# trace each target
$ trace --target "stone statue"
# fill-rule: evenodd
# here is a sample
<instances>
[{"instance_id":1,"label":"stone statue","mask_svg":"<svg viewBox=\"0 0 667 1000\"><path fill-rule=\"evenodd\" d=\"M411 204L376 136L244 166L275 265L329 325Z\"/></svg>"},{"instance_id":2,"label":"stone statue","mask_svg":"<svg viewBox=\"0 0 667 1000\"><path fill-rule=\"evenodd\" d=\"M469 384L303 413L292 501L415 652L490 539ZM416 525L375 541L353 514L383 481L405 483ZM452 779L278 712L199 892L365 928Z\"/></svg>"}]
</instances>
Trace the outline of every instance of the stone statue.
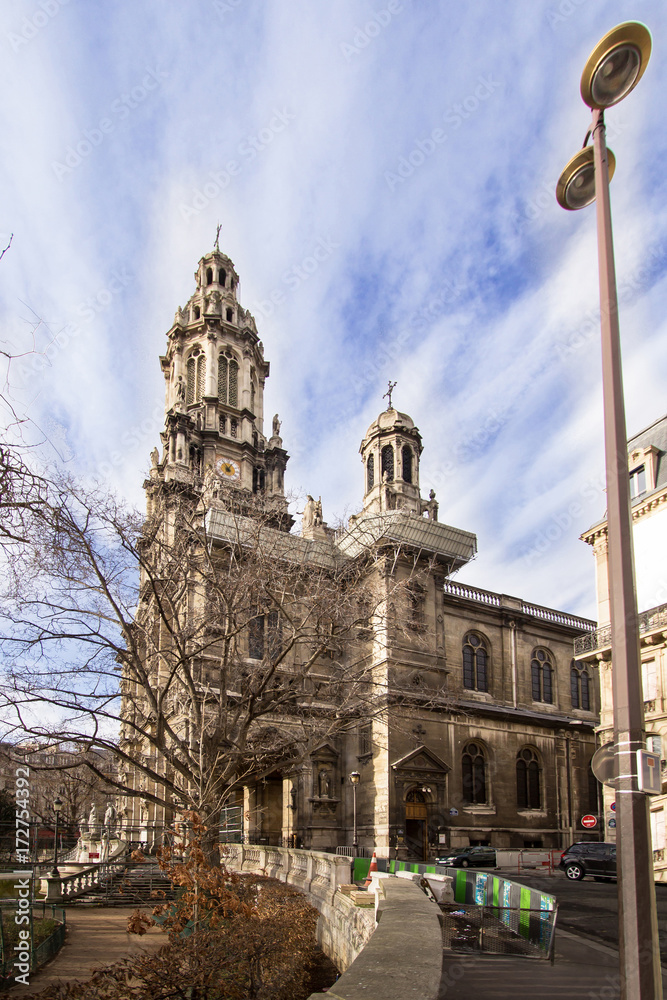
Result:
<instances>
[{"instance_id":1,"label":"stone statue","mask_svg":"<svg viewBox=\"0 0 667 1000\"><path fill-rule=\"evenodd\" d=\"M314 509L313 522L314 526L321 526L323 523L323 514L322 509L321 496L314 505Z\"/></svg>"},{"instance_id":2,"label":"stone statue","mask_svg":"<svg viewBox=\"0 0 667 1000\"><path fill-rule=\"evenodd\" d=\"M272 425L272 434L275 438L280 436L281 423L279 419L279 415L276 413L273 418Z\"/></svg>"},{"instance_id":3,"label":"stone statue","mask_svg":"<svg viewBox=\"0 0 667 1000\"><path fill-rule=\"evenodd\" d=\"M113 803L109 801L105 812L103 824L108 836L115 825L116 815L116 811Z\"/></svg>"},{"instance_id":4,"label":"stone statue","mask_svg":"<svg viewBox=\"0 0 667 1000\"><path fill-rule=\"evenodd\" d=\"M330 798L331 788L331 780L329 771L323 769L319 773L318 779L319 781L319 795L323 798Z\"/></svg>"},{"instance_id":5,"label":"stone statue","mask_svg":"<svg viewBox=\"0 0 667 1000\"><path fill-rule=\"evenodd\" d=\"M88 833L91 838L95 838L98 836L99 830L96 806L93 801L88 819Z\"/></svg>"},{"instance_id":6,"label":"stone statue","mask_svg":"<svg viewBox=\"0 0 667 1000\"><path fill-rule=\"evenodd\" d=\"M302 517L302 531L309 529L313 526L315 518L316 506L314 499L311 495L307 495L307 499Z\"/></svg>"},{"instance_id":7,"label":"stone statue","mask_svg":"<svg viewBox=\"0 0 667 1000\"><path fill-rule=\"evenodd\" d=\"M156 446L150 453L152 468L157 468L159 463L159 452Z\"/></svg>"},{"instance_id":8,"label":"stone statue","mask_svg":"<svg viewBox=\"0 0 667 1000\"><path fill-rule=\"evenodd\" d=\"M185 401L186 395L186 388L184 380L182 375L179 375L176 385L176 395L177 401Z\"/></svg>"}]
</instances>

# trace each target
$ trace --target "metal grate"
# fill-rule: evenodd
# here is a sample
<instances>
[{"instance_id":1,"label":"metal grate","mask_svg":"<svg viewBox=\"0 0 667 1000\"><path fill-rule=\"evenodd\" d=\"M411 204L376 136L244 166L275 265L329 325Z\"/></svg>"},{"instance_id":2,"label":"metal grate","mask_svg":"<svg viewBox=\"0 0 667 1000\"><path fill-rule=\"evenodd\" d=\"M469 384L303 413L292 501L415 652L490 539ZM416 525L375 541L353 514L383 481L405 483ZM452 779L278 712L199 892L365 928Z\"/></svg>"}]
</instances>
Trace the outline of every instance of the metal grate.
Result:
<instances>
[{"instance_id":1,"label":"metal grate","mask_svg":"<svg viewBox=\"0 0 667 1000\"><path fill-rule=\"evenodd\" d=\"M544 910L451 903L440 904L443 913L443 947L456 952L472 952L519 956L542 959L551 959L552 955L556 921L557 909Z\"/></svg>"}]
</instances>

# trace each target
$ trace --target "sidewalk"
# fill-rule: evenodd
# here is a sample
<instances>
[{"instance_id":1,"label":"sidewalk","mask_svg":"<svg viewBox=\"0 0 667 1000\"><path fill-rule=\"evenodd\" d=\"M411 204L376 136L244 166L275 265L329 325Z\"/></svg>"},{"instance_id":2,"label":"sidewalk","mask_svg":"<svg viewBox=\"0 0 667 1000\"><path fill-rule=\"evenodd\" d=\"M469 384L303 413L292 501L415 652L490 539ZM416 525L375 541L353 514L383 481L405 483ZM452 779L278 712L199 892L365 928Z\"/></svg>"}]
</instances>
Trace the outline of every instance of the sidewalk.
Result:
<instances>
[{"instance_id":1,"label":"sidewalk","mask_svg":"<svg viewBox=\"0 0 667 1000\"><path fill-rule=\"evenodd\" d=\"M574 996L580 1000L612 1000L621 996L618 980L618 952L611 947L585 939L562 929L556 929L556 955L554 964L539 960L489 955L468 955L445 952L442 980L438 1000L469 1000L472 995L478 1000L535 1000L536 995L542 1000L571 1000ZM663 989L667 989L667 975L663 969Z\"/></svg>"},{"instance_id":2,"label":"sidewalk","mask_svg":"<svg viewBox=\"0 0 667 1000\"><path fill-rule=\"evenodd\" d=\"M75 906L66 909L67 938L63 947L55 958L41 969L30 976L30 986L16 985L6 994L13 999L40 991L49 985L62 981L88 979L94 968L109 964L124 957L144 951L154 951L167 941L167 936L157 928L151 928L143 937L126 932L127 919L137 907L94 908Z\"/></svg>"}]
</instances>

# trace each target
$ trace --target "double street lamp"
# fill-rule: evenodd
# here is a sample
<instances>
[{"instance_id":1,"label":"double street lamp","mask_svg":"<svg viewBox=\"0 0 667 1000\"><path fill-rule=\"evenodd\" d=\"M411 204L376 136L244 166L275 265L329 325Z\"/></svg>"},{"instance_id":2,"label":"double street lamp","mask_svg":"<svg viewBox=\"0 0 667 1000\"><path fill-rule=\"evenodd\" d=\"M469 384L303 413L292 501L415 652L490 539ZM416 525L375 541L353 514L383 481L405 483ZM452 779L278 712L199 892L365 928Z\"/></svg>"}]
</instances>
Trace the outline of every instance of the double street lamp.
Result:
<instances>
[{"instance_id":1,"label":"double street lamp","mask_svg":"<svg viewBox=\"0 0 667 1000\"><path fill-rule=\"evenodd\" d=\"M644 724L640 646L635 587L625 414L623 395L618 310L608 182L614 174L615 160L605 141L604 111L626 97L642 77L651 52L651 34L643 24L628 21L615 27L601 39L586 63L581 80L581 96L592 111L592 122L583 147L567 164L557 184L556 197L562 208L575 211L596 201L599 265L604 423L608 516L608 569L612 643L614 738L617 766L615 783L618 850L619 952L622 997L631 1000L657 1000L662 994L654 881L647 797L638 787L637 752L646 748ZM592 135L593 147L587 145Z\"/></svg>"}]
</instances>

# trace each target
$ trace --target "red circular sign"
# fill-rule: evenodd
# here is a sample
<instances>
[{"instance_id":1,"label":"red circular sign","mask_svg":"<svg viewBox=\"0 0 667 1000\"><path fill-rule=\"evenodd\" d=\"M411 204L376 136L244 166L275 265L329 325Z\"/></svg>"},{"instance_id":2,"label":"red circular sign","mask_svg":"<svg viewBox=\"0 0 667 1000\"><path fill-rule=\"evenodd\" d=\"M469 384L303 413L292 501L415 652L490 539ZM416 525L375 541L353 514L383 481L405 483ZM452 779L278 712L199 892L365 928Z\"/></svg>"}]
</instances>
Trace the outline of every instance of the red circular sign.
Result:
<instances>
[{"instance_id":1,"label":"red circular sign","mask_svg":"<svg viewBox=\"0 0 667 1000\"><path fill-rule=\"evenodd\" d=\"M582 826L588 829L596 827L598 822L597 817L589 814L582 817L581 822Z\"/></svg>"}]
</instances>

